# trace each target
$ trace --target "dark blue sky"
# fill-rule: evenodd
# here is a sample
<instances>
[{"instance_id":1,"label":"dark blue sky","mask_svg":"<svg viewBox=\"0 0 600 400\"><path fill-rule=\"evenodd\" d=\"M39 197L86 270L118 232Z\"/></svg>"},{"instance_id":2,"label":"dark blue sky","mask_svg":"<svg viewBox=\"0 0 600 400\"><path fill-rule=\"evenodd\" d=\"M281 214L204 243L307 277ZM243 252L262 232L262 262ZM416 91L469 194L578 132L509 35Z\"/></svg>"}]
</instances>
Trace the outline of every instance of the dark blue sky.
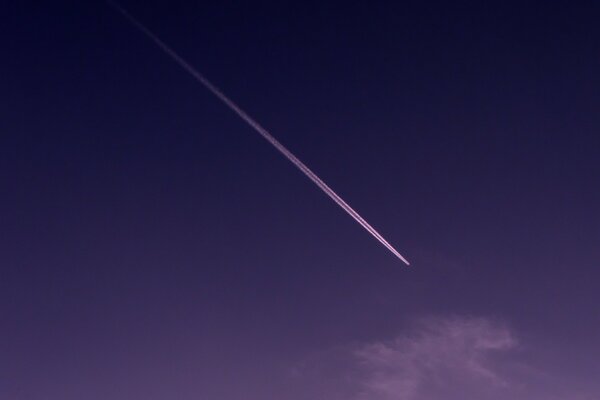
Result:
<instances>
[{"instance_id":1,"label":"dark blue sky","mask_svg":"<svg viewBox=\"0 0 600 400\"><path fill-rule=\"evenodd\" d=\"M559 5L525 2L350 4L332 2L282 3L123 2L124 6L229 95L326 181L413 263L409 269L399 262L243 122L103 2L8 4L0 17L0 38L3 54L0 70L0 226L0 397L10 399L272 399L417 400L494 399L598 399L599 300L600 228L599 81L600 47L599 10L584 2Z\"/></svg>"}]
</instances>

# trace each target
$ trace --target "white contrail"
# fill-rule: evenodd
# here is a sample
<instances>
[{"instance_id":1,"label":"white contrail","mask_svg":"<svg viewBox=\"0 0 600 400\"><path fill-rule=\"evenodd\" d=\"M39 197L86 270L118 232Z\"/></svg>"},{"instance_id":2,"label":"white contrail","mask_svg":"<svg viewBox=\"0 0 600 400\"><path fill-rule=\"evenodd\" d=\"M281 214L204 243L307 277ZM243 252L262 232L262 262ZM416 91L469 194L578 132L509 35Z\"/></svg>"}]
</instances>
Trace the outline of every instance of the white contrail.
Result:
<instances>
[{"instance_id":1,"label":"white contrail","mask_svg":"<svg viewBox=\"0 0 600 400\"><path fill-rule=\"evenodd\" d=\"M135 26L148 37L160 48L180 65L184 69L216 96L278 150L320 188L324 192L364 228L384 246L407 265L411 264L390 244L367 222L351 207L326 184L310 169L284 146L277 140L264 128L231 100L199 72L181 57L140 22L118 4L110 0L107 2L121 13Z\"/></svg>"}]
</instances>

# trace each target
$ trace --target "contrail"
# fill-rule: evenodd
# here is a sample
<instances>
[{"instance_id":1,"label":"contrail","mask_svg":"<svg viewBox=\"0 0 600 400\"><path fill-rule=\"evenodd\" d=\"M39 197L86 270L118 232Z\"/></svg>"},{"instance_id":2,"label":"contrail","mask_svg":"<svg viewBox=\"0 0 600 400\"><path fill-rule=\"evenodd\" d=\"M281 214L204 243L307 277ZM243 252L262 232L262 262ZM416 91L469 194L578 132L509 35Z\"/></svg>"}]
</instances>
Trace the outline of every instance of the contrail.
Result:
<instances>
[{"instance_id":1,"label":"contrail","mask_svg":"<svg viewBox=\"0 0 600 400\"><path fill-rule=\"evenodd\" d=\"M107 0L108 3L127 18L132 24L142 32L184 69L218 98L279 151L323 191L386 248L407 265L411 264L365 220L310 169L257 122L252 118L218 88L214 85L198 71L161 40L145 26L114 1Z\"/></svg>"}]
</instances>

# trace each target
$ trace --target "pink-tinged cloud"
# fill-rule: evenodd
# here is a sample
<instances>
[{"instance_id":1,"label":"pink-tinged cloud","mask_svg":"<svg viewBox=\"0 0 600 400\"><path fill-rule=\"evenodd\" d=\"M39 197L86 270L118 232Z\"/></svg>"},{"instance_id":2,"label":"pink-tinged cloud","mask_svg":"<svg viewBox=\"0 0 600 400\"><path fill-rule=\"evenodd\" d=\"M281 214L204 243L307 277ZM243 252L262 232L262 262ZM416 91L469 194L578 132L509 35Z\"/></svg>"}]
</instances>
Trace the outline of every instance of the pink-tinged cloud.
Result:
<instances>
[{"instance_id":1,"label":"pink-tinged cloud","mask_svg":"<svg viewBox=\"0 0 600 400\"><path fill-rule=\"evenodd\" d=\"M493 319L454 316L422 318L404 328L393 338L348 347L342 346L315 355L294 370L294 395L289 399L334 400L591 400L600 399L600 384L594 379L579 376L561 365L559 353L542 345L530 334L525 336L528 340L518 340L515 331L507 325Z\"/></svg>"},{"instance_id":2,"label":"pink-tinged cloud","mask_svg":"<svg viewBox=\"0 0 600 400\"><path fill-rule=\"evenodd\" d=\"M373 343L362 347L355 352L363 372L361 387L358 398L362 400L382 400L452 399L461 393L486 397L489 391L504 389L509 385L502 373L500 355L515 348L517 342L512 332L504 325L480 318L454 318L431 318L422 320L404 334L390 341Z\"/></svg>"}]
</instances>

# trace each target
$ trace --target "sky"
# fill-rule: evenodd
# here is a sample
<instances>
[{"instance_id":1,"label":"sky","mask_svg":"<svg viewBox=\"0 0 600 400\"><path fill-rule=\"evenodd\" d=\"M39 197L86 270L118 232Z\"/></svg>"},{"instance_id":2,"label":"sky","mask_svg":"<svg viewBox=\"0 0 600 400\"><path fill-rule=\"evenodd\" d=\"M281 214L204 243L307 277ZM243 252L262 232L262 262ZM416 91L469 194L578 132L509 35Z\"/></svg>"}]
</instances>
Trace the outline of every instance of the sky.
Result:
<instances>
[{"instance_id":1,"label":"sky","mask_svg":"<svg viewBox=\"0 0 600 400\"><path fill-rule=\"evenodd\" d=\"M591 1L559 4L492 2L275 2L122 1L122 5L211 80L320 176L412 263L409 268L376 241L261 137L104 2L11 2L0 12L0 101L0 398L9 400L192 399L229 400L586 400L599 399L600 301L600 211L599 103L600 99L600 11Z\"/></svg>"}]
</instances>

